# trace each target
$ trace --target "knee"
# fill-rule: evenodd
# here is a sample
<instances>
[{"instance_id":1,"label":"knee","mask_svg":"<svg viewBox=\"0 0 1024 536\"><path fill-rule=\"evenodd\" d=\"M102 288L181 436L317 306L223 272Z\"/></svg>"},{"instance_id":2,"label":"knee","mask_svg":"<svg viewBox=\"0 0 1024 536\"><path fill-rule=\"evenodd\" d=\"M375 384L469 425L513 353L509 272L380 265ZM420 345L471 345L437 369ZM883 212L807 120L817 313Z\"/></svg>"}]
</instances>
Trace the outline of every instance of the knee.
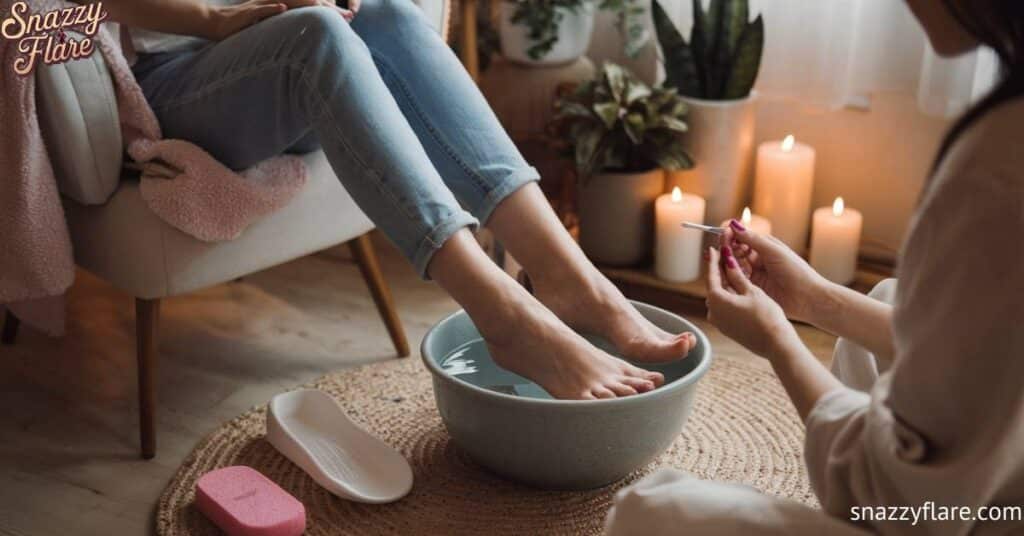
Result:
<instances>
[{"instance_id":1,"label":"knee","mask_svg":"<svg viewBox=\"0 0 1024 536\"><path fill-rule=\"evenodd\" d=\"M289 28L297 43L296 51L302 56L301 61L312 63L346 54L357 54L362 47L362 43L349 24L337 11L327 7L308 7L291 10L280 16L289 18Z\"/></svg>"},{"instance_id":2,"label":"knee","mask_svg":"<svg viewBox=\"0 0 1024 536\"><path fill-rule=\"evenodd\" d=\"M411 0L362 0L359 11L355 18L354 24L365 24L380 28L384 24L393 27L408 24L417 24L425 21L419 7Z\"/></svg>"},{"instance_id":3,"label":"knee","mask_svg":"<svg viewBox=\"0 0 1024 536\"><path fill-rule=\"evenodd\" d=\"M305 7L297 9L293 9L280 16L291 16L290 29L294 38L295 45L291 52L298 63L303 66L320 67L330 72L337 72L341 66L359 62L371 64L370 53L365 43L357 36L343 16L337 11L328 7Z\"/></svg>"}]
</instances>

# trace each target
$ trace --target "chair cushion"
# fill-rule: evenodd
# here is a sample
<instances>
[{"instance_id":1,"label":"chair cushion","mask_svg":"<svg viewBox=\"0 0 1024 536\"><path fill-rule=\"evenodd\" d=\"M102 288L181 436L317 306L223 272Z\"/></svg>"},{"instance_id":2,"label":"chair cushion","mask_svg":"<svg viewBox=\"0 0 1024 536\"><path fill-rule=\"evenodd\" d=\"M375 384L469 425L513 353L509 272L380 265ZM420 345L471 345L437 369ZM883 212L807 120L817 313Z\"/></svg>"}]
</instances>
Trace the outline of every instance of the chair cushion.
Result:
<instances>
[{"instance_id":1,"label":"chair cushion","mask_svg":"<svg viewBox=\"0 0 1024 536\"><path fill-rule=\"evenodd\" d=\"M41 64L36 73L38 113L40 124L60 190L64 195L84 204L102 204L116 191L121 175L123 147L115 94L110 74L101 54L97 52L90 57L61 64L47 65Z\"/></svg>"},{"instance_id":2,"label":"chair cushion","mask_svg":"<svg viewBox=\"0 0 1024 536\"><path fill-rule=\"evenodd\" d=\"M69 199L64 202L77 264L136 297L152 299L182 294L243 276L347 241L373 229L373 225L340 184L322 152L304 156L309 172L308 184L288 205L253 224L237 239L226 242L209 243L200 241L170 226L153 214L140 197L137 181L125 181L106 205L100 207L83 205Z\"/></svg>"}]
</instances>

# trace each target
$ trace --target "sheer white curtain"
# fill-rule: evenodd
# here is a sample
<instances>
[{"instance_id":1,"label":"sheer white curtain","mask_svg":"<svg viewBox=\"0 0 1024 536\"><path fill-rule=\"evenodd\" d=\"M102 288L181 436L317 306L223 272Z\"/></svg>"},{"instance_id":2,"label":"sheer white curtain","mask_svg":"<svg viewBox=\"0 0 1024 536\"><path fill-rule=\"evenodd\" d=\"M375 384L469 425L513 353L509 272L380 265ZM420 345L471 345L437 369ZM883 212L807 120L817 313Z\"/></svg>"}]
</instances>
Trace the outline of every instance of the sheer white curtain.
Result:
<instances>
[{"instance_id":1,"label":"sheer white curtain","mask_svg":"<svg viewBox=\"0 0 1024 536\"><path fill-rule=\"evenodd\" d=\"M920 109L930 115L954 117L990 89L996 78L997 64L994 54L985 50L950 60L938 57L928 44L925 35L904 2L894 0L750 0L751 16L762 13L766 27L765 51L757 88L760 95L767 98L792 98L812 107L870 106L871 93L883 91L906 92L916 96ZM692 23L691 0L659 0L688 37Z\"/></svg>"}]
</instances>

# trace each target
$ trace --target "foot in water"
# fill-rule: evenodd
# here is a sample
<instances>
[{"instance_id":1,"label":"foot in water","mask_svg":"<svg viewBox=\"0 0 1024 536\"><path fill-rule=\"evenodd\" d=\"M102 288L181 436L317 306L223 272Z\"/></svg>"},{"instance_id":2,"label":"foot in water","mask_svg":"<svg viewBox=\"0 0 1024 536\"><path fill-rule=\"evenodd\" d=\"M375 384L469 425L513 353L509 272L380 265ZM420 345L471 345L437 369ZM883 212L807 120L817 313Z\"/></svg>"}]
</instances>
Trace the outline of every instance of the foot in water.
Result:
<instances>
[{"instance_id":1,"label":"foot in water","mask_svg":"<svg viewBox=\"0 0 1024 536\"><path fill-rule=\"evenodd\" d=\"M546 307L520 288L502 307L494 308L487 318L474 319L484 338L494 361L502 367L534 381L555 398L564 399L597 399L632 395L652 390L664 383L663 374L644 370L599 349L571 329Z\"/></svg>"},{"instance_id":2,"label":"foot in water","mask_svg":"<svg viewBox=\"0 0 1024 536\"><path fill-rule=\"evenodd\" d=\"M575 330L602 336L614 345L622 356L630 361L651 363L668 362L684 358L696 345L697 341L694 333L672 334L656 326L642 315L609 280L594 269L593 273L573 279L533 280L534 295L559 318Z\"/></svg>"}]
</instances>

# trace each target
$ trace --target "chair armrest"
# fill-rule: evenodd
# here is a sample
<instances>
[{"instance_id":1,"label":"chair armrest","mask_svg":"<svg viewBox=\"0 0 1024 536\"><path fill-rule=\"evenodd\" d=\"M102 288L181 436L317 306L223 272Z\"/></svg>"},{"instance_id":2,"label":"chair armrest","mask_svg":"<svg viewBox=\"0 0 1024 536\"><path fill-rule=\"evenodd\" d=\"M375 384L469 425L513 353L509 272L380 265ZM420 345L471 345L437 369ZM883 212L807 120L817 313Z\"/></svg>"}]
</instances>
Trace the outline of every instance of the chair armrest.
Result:
<instances>
[{"instance_id":1,"label":"chair armrest","mask_svg":"<svg viewBox=\"0 0 1024 536\"><path fill-rule=\"evenodd\" d=\"M60 191L65 195L83 204L101 204L107 201L117 188L121 175L123 148L116 97L112 79L102 54L97 51L90 57L61 64L39 66L36 73L38 114L43 137L54 169Z\"/></svg>"}]
</instances>

